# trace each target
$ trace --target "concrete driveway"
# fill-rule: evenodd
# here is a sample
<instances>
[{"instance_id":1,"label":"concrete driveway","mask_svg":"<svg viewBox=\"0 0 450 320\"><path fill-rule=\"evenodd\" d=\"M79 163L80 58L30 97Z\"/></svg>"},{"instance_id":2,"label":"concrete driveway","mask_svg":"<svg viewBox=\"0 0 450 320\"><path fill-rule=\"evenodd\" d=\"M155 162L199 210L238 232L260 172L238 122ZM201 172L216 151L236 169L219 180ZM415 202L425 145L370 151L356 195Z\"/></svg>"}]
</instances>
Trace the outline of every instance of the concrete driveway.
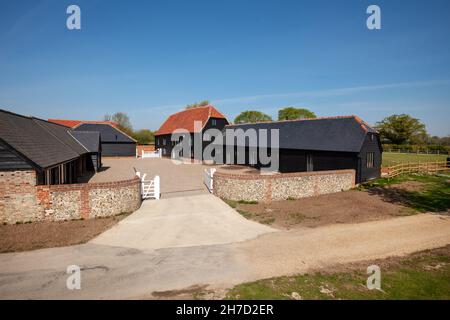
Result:
<instances>
[{"instance_id":1,"label":"concrete driveway","mask_svg":"<svg viewBox=\"0 0 450 320\"><path fill-rule=\"evenodd\" d=\"M276 231L272 228L246 219L221 200L210 194L204 194L166 199L162 199L158 201L144 201L140 209L112 228L90 242L94 244L132 248L142 250L181 247L204 246L239 242L255 238L263 234Z\"/></svg>"},{"instance_id":2,"label":"concrete driveway","mask_svg":"<svg viewBox=\"0 0 450 320\"><path fill-rule=\"evenodd\" d=\"M203 183L203 173L205 169L211 167L200 164L184 164L176 165L170 159L164 158L150 158L146 159L126 158L102 158L103 167L102 170L89 179L89 182L107 182L130 179L135 176L135 170L147 175L147 179L152 179L155 175L159 175L161 179L161 198L168 198L196 194L204 194L209 193Z\"/></svg>"}]
</instances>

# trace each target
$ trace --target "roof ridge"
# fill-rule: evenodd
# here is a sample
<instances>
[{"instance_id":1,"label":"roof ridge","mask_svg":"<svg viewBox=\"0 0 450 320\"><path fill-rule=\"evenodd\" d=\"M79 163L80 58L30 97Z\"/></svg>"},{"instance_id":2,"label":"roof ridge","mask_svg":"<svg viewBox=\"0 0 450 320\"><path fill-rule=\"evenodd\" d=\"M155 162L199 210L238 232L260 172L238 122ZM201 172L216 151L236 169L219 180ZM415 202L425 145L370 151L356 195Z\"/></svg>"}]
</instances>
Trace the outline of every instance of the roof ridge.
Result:
<instances>
[{"instance_id":1,"label":"roof ridge","mask_svg":"<svg viewBox=\"0 0 450 320\"><path fill-rule=\"evenodd\" d=\"M231 124L227 126L238 125L254 124L261 123L277 123L288 122L307 121L327 120L340 119L347 119L356 118L360 118L354 115L349 115L347 116L332 116L324 117L310 118L290 119L282 120L266 121L262 121L255 123L241 123Z\"/></svg>"},{"instance_id":2,"label":"roof ridge","mask_svg":"<svg viewBox=\"0 0 450 320\"><path fill-rule=\"evenodd\" d=\"M32 117L31 116L31 120L44 130L54 137L65 146L75 153L77 154L79 153L75 150L69 145L62 140L56 135L47 128L46 128L37 121L34 120L41 120L50 123L52 123L38 118ZM66 130L66 131L76 142L80 144L69 132L69 130ZM81 145L82 147L86 149L82 144ZM65 128L68 128L64 126L62 126Z\"/></svg>"},{"instance_id":3,"label":"roof ridge","mask_svg":"<svg viewBox=\"0 0 450 320\"><path fill-rule=\"evenodd\" d=\"M88 152L89 152L89 151L84 144L79 141L70 131L67 131L70 136L77 142Z\"/></svg>"},{"instance_id":4,"label":"roof ridge","mask_svg":"<svg viewBox=\"0 0 450 320\"><path fill-rule=\"evenodd\" d=\"M1 112L7 113L12 115L17 116L28 119L32 119L32 116L28 116L20 114L4 109L0 109L0 113Z\"/></svg>"},{"instance_id":5,"label":"roof ridge","mask_svg":"<svg viewBox=\"0 0 450 320\"><path fill-rule=\"evenodd\" d=\"M187 119L195 118L202 121L203 128L207 124L208 119L212 118L219 118L224 119L228 122L227 117L215 107L211 104L207 105L188 109L186 109L170 114L155 133L157 135L168 134L167 130L174 130L167 127L174 127L167 123L180 122L180 119L186 120ZM189 130L192 130L191 125L188 124ZM193 130L189 132L194 132Z\"/></svg>"},{"instance_id":6,"label":"roof ridge","mask_svg":"<svg viewBox=\"0 0 450 320\"><path fill-rule=\"evenodd\" d=\"M182 110L172 113L169 117L173 115L179 114L180 113L192 111L194 110L206 108L213 107L212 105L208 105L206 106L200 106L186 109L186 108Z\"/></svg>"}]
</instances>

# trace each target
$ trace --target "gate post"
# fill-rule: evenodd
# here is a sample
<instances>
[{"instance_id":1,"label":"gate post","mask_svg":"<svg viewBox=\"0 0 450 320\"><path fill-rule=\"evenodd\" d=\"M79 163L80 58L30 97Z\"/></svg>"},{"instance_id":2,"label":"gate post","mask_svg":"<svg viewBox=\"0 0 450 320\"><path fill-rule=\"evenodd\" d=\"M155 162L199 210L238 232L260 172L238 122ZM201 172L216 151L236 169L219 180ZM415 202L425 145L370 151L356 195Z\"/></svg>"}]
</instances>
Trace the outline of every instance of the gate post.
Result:
<instances>
[{"instance_id":1,"label":"gate post","mask_svg":"<svg viewBox=\"0 0 450 320\"><path fill-rule=\"evenodd\" d=\"M156 200L159 200L160 198L160 178L158 175L154 177L154 195Z\"/></svg>"}]
</instances>

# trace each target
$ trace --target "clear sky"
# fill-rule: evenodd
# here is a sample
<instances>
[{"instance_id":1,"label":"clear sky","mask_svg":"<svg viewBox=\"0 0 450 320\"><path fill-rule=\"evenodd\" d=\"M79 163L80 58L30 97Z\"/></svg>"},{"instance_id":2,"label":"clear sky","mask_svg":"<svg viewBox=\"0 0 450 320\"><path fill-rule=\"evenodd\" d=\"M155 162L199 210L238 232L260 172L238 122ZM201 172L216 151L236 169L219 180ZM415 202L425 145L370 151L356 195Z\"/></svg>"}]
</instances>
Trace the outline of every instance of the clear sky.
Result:
<instances>
[{"instance_id":1,"label":"clear sky","mask_svg":"<svg viewBox=\"0 0 450 320\"><path fill-rule=\"evenodd\" d=\"M157 1L55 0L0 0L0 108L44 118L62 118L92 120L102 119L105 113L128 112L135 128L157 129L169 114L180 110L188 103L208 99L232 120L241 111L252 109L263 111L275 117L279 108L285 106L307 107L320 116L355 114L372 124L391 114L408 113L423 120L431 134L450 135L450 0L392 0L386 1L346 0L274 1L253 0L161 0ZM369 31L366 26L366 9L371 4L380 5L382 15L382 30ZM66 9L72 3L81 7L81 30L67 30L66 25Z\"/></svg>"}]
</instances>

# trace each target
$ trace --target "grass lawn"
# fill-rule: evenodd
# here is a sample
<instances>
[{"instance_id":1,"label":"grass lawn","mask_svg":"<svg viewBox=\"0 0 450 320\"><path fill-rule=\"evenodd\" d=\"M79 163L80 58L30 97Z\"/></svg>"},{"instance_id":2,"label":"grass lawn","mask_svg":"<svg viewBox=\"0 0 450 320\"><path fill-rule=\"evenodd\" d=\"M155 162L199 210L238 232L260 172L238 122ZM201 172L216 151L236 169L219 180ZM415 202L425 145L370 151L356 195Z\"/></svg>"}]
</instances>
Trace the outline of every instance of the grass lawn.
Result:
<instances>
[{"instance_id":1,"label":"grass lawn","mask_svg":"<svg viewBox=\"0 0 450 320\"><path fill-rule=\"evenodd\" d=\"M423 154L413 154L399 153L395 153L383 152L382 157L382 166L385 167L391 166L403 162L415 162L440 161L444 161L449 155L439 155L429 154L431 155Z\"/></svg>"},{"instance_id":2,"label":"grass lawn","mask_svg":"<svg viewBox=\"0 0 450 320\"><path fill-rule=\"evenodd\" d=\"M444 212L450 210L450 175L423 175L413 174L411 175L400 176L390 179L379 179L373 182L361 186L360 189L365 191L370 194L380 196L383 200L387 202L400 204L413 209L419 212Z\"/></svg>"},{"instance_id":3,"label":"grass lawn","mask_svg":"<svg viewBox=\"0 0 450 320\"><path fill-rule=\"evenodd\" d=\"M330 270L301 275L269 279L238 285L229 291L226 298L231 299L347 299L355 300L362 299L442 299L446 300L450 299L450 246L447 247L419 253L408 257L387 259L338 267L337 271ZM367 289L366 282L369 275L366 272L367 267L373 264L378 265L381 270L381 291Z\"/></svg>"}]
</instances>

